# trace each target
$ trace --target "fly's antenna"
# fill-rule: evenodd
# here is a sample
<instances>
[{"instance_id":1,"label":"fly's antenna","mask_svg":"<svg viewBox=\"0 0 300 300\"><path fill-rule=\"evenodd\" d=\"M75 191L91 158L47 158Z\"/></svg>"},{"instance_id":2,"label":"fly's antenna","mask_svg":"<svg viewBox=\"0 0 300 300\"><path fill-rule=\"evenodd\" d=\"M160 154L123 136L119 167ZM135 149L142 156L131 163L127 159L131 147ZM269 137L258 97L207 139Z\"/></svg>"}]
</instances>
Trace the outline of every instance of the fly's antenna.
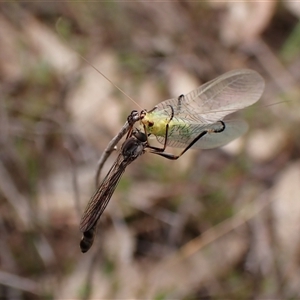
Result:
<instances>
[{"instance_id":1,"label":"fly's antenna","mask_svg":"<svg viewBox=\"0 0 300 300\"><path fill-rule=\"evenodd\" d=\"M90 66L98 73L101 75L110 83L117 89L125 96L129 99L136 105L141 109L142 109L140 105L134 100L123 90L118 86L111 80L102 72L98 69L83 56L79 53L71 46L72 50L83 60ZM61 22L62 18L61 16L57 21L55 27L59 35L66 44L67 42L65 38L64 38L59 30L59 23Z\"/></svg>"},{"instance_id":2,"label":"fly's antenna","mask_svg":"<svg viewBox=\"0 0 300 300\"><path fill-rule=\"evenodd\" d=\"M284 103L288 103L293 101L289 100L282 100L284 101L280 101L264 105L261 107L268 107Z\"/></svg>"},{"instance_id":3,"label":"fly's antenna","mask_svg":"<svg viewBox=\"0 0 300 300\"><path fill-rule=\"evenodd\" d=\"M99 70L83 56L77 52L76 52L78 56L82 59L89 65L97 72L101 75L116 88L124 95L129 99L136 105L141 109L142 109L140 105L134 100L123 90L118 86L111 80L102 72Z\"/></svg>"}]
</instances>

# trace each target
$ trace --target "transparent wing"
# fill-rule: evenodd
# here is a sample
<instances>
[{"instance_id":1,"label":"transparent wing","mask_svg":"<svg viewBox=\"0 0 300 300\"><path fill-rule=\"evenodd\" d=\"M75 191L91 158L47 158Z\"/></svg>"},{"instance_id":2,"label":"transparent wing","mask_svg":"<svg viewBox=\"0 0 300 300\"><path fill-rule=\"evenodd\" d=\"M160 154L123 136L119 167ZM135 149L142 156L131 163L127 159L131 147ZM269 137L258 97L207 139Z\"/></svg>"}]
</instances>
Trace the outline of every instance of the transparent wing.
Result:
<instances>
[{"instance_id":1,"label":"transparent wing","mask_svg":"<svg viewBox=\"0 0 300 300\"><path fill-rule=\"evenodd\" d=\"M124 172L127 165L130 164L130 161L125 161L121 153L117 159L107 175L95 193L90 200L87 206L81 219L80 225L80 229L83 234L80 244L81 251L84 253L88 251L91 247L93 243L95 237L96 229L97 222L108 204L115 189L121 177Z\"/></svg>"},{"instance_id":2,"label":"transparent wing","mask_svg":"<svg viewBox=\"0 0 300 300\"><path fill-rule=\"evenodd\" d=\"M199 139L199 141L190 148L197 149L210 149L219 147L223 146L237 138L245 133L248 129L248 125L245 121L241 120L227 120L229 121L224 121L225 125L225 129L221 132L209 132ZM179 148L184 148L188 146L191 142L205 130L211 131L221 129L223 125L219 122L207 125L195 124L186 124L185 130L189 129L187 130L191 133L189 135L182 133L183 127L179 127L171 133L168 138L167 145L172 147ZM162 144L164 144L165 137L156 136L157 140Z\"/></svg>"},{"instance_id":3,"label":"transparent wing","mask_svg":"<svg viewBox=\"0 0 300 300\"><path fill-rule=\"evenodd\" d=\"M201 86L187 94L180 99L175 98L164 101L158 104L155 112L161 115L170 115L170 104L173 108L175 117L189 123L202 123L206 124L215 122L222 119L227 115L241 109L251 105L258 101L262 94L264 89L264 80L258 73L252 70L240 69L228 72Z\"/></svg>"},{"instance_id":4,"label":"transparent wing","mask_svg":"<svg viewBox=\"0 0 300 300\"><path fill-rule=\"evenodd\" d=\"M83 214L81 220L80 224L80 228L81 232L85 232L91 229L95 224L98 220L105 209L119 181L127 166L131 161L126 162L124 159L122 154L120 153L117 158L113 165L106 176L103 180L99 187L89 201Z\"/></svg>"}]
</instances>

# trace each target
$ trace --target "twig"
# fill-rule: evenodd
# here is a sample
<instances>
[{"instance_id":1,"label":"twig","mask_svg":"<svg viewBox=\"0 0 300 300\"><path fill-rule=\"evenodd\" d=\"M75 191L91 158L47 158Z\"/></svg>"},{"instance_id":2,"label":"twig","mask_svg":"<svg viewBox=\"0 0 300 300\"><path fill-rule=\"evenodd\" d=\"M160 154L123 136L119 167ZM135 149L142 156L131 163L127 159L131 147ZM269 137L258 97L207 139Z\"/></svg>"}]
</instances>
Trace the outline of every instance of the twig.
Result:
<instances>
[{"instance_id":1,"label":"twig","mask_svg":"<svg viewBox=\"0 0 300 300\"><path fill-rule=\"evenodd\" d=\"M0 283L3 285L9 286L13 288L21 290L32 293L37 295L41 295L41 290L40 292L39 285L35 281L12 274L6 272L0 271Z\"/></svg>"},{"instance_id":2,"label":"twig","mask_svg":"<svg viewBox=\"0 0 300 300\"><path fill-rule=\"evenodd\" d=\"M9 173L6 169L4 165L0 159L0 189L7 200L17 213L19 219L23 222L23 226L27 229L32 225L31 218L31 212L30 208L28 204L28 200L17 190Z\"/></svg>"}]
</instances>

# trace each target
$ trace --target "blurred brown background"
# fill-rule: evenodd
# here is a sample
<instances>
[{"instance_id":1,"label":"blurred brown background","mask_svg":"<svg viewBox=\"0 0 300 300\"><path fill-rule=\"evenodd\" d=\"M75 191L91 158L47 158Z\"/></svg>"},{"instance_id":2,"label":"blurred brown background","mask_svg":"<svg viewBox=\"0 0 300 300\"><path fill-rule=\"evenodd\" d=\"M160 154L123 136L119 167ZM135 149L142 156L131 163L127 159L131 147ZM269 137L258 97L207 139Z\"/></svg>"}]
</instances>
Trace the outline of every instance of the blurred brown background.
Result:
<instances>
[{"instance_id":1,"label":"blurred brown background","mask_svg":"<svg viewBox=\"0 0 300 300\"><path fill-rule=\"evenodd\" d=\"M35 3L0 3L0 76L1 80L0 131L0 297L10 299L213 299L297 299L300 293L299 265L300 183L299 139L300 111L300 2L217 2L213 1L127 2L41 2ZM250 68L259 72L266 80L265 92L260 102L238 114L251 125L248 134L226 147L207 151L189 151L176 162L147 154L128 167L100 222L95 243L90 252L82 254L79 248L80 234L78 226L83 209L93 192L97 160L109 141L118 131L132 109L151 108L160 101L186 93L203 83L235 68ZM80 53L136 101L139 107L122 94L80 57ZM116 157L114 152L105 166L102 174L106 173Z\"/></svg>"}]
</instances>

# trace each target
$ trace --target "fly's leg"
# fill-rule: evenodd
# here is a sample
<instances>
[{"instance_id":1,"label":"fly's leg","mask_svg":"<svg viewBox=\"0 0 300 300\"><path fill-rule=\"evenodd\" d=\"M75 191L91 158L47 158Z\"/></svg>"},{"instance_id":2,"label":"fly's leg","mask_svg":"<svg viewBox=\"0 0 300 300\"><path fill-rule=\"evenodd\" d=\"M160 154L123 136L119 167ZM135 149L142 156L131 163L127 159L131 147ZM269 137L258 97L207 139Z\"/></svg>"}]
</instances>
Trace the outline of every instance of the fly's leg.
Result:
<instances>
[{"instance_id":1,"label":"fly's leg","mask_svg":"<svg viewBox=\"0 0 300 300\"><path fill-rule=\"evenodd\" d=\"M177 109L179 113L181 110L182 100L184 99L184 95L182 94L178 97L178 100Z\"/></svg>"},{"instance_id":2,"label":"fly's leg","mask_svg":"<svg viewBox=\"0 0 300 300\"><path fill-rule=\"evenodd\" d=\"M188 150L198 141L204 136L208 133L211 132L216 133L220 133L224 131L226 127L225 123L222 121L218 121L221 123L222 127L223 128L212 130L206 130L200 133L179 155L174 155L169 153L165 153L156 149L153 147L148 147L152 149L153 150L149 152L155 154L156 154L171 160L176 160L180 157ZM166 143L166 141L167 137L165 140L165 145Z\"/></svg>"},{"instance_id":3,"label":"fly's leg","mask_svg":"<svg viewBox=\"0 0 300 300\"><path fill-rule=\"evenodd\" d=\"M151 108L151 110L146 112L150 113L154 111L157 110L157 106L154 106L152 110Z\"/></svg>"},{"instance_id":4,"label":"fly's leg","mask_svg":"<svg viewBox=\"0 0 300 300\"><path fill-rule=\"evenodd\" d=\"M217 129L215 129L210 132L216 133L220 133L224 131L226 127L225 123L222 121L218 121L221 123L222 127L223 128Z\"/></svg>"}]
</instances>

